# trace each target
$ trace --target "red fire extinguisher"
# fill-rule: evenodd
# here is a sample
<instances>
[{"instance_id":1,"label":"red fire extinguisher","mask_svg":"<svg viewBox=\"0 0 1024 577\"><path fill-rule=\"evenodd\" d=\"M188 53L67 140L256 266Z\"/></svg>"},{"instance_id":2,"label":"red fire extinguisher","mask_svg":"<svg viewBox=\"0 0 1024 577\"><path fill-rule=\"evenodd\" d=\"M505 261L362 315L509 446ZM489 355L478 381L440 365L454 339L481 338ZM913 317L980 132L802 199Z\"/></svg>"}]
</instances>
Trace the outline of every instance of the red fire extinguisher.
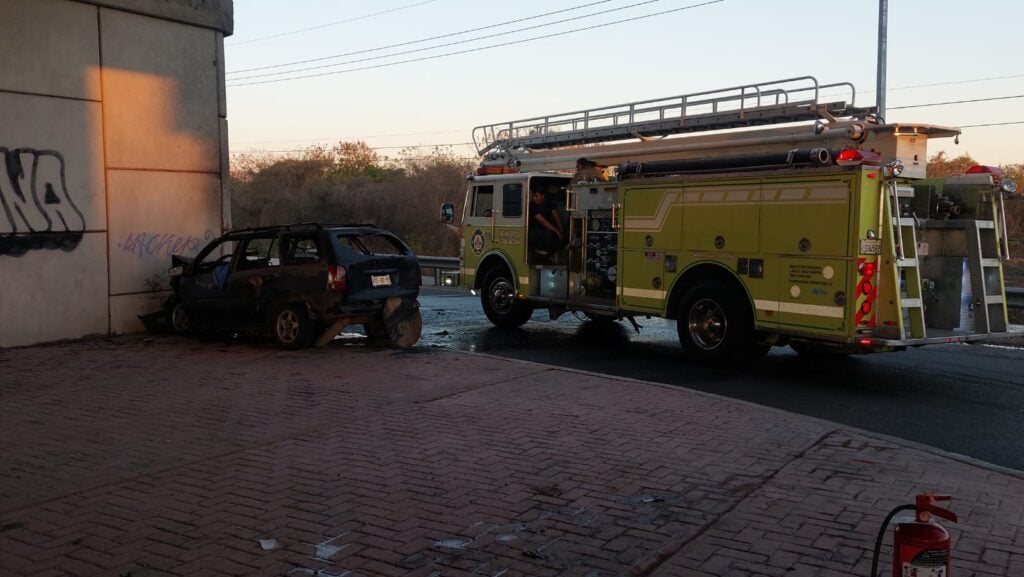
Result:
<instances>
[{"instance_id":1,"label":"red fire extinguisher","mask_svg":"<svg viewBox=\"0 0 1024 577\"><path fill-rule=\"evenodd\" d=\"M952 500L950 496L936 495L926 493L917 496L915 505L902 505L891 511L884 521L877 537L872 566L871 577L877 577L877 565L879 552L886 528L894 516L901 511L915 510L914 522L897 523L893 536L893 577L950 577L951 542L948 532L932 519L932 515L955 522L959 521L957 515L951 511L935 506L935 502Z\"/></svg>"}]
</instances>

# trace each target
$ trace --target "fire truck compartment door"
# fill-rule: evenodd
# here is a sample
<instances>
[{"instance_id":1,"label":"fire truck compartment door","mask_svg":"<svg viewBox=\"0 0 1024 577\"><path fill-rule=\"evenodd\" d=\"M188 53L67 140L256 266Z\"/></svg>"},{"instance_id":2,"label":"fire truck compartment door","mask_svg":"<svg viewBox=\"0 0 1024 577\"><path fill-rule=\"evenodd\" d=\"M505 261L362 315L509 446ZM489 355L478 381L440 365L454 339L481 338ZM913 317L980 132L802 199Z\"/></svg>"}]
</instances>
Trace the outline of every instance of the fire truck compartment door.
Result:
<instances>
[{"instance_id":1,"label":"fire truck compartment door","mask_svg":"<svg viewBox=\"0 0 1024 577\"><path fill-rule=\"evenodd\" d=\"M839 332L845 330L847 302L852 295L847 295L847 262L840 259L816 258L784 258L778 260L780 290L778 299L755 300L755 306L760 311L773 311L772 315L780 325L785 325L795 328L823 330Z\"/></svg>"},{"instance_id":2,"label":"fire truck compartment door","mask_svg":"<svg viewBox=\"0 0 1024 577\"><path fill-rule=\"evenodd\" d=\"M620 303L623 307L659 312L663 310L670 279L666 279L665 264L666 251L677 253L681 247L681 232L683 187L678 185L668 187L655 185L629 188L622 191L623 202L620 223L621 248L618 255L617 281Z\"/></svg>"},{"instance_id":3,"label":"fire truck compartment door","mask_svg":"<svg viewBox=\"0 0 1024 577\"><path fill-rule=\"evenodd\" d=\"M848 176L826 178L821 177L789 180L784 181L764 179L762 183L761 222L761 250L766 254L812 256L844 256L850 253L850 238L848 233L851 215L852 179Z\"/></svg>"}]
</instances>

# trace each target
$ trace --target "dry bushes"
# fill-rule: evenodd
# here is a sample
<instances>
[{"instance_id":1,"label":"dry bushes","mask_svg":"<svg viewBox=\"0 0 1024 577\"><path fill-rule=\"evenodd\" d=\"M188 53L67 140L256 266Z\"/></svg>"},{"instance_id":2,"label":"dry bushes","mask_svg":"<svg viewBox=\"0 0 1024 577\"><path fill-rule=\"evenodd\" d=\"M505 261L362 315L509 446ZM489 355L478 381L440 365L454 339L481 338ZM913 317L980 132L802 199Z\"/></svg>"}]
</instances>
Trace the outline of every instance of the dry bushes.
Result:
<instances>
[{"instance_id":1,"label":"dry bushes","mask_svg":"<svg viewBox=\"0 0 1024 577\"><path fill-rule=\"evenodd\" d=\"M409 243L418 254L451 256L458 254L458 237L439 221L439 208L445 202L451 202L461 211L466 184L465 175L471 168L466 162L443 150L436 149L423 158L407 154L397 160L380 159L365 143L340 143L330 148L312 147L295 156L268 161L264 156L236 155L232 160L232 172L229 184L234 229L297 222L350 223L373 224L393 231Z\"/></svg>"}]
</instances>

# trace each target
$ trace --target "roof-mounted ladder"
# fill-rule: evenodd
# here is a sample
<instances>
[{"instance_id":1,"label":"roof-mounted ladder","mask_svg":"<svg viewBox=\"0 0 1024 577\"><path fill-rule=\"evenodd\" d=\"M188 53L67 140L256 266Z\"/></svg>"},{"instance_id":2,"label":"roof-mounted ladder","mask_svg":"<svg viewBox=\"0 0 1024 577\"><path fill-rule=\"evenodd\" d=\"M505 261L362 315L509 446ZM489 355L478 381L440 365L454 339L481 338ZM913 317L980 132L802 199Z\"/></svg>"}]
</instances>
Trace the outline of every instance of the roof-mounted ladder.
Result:
<instances>
[{"instance_id":1,"label":"roof-mounted ladder","mask_svg":"<svg viewBox=\"0 0 1024 577\"><path fill-rule=\"evenodd\" d=\"M860 116L873 113L874 108L854 108L855 88L849 83L820 85L814 77L805 76L775 81L578 111L475 127L472 135L479 155L483 155L494 149L546 149L638 138L664 136L681 133L810 120L822 118ZM848 96L848 100L822 101L835 95Z\"/></svg>"}]
</instances>

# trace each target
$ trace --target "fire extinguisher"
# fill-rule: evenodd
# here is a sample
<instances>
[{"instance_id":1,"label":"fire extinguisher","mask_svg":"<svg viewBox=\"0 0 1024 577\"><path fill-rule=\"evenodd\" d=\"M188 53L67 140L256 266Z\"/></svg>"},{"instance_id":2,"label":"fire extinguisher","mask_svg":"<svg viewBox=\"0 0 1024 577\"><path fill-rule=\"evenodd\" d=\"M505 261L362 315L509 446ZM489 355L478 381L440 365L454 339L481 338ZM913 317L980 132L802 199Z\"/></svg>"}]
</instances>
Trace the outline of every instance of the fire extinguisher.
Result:
<instances>
[{"instance_id":1,"label":"fire extinguisher","mask_svg":"<svg viewBox=\"0 0 1024 577\"><path fill-rule=\"evenodd\" d=\"M936 495L926 493L916 496L916 503L912 505L901 505L888 514L880 529L876 540L871 570L871 577L877 577L878 558L886 527L897 513L908 510L915 510L915 518L913 522L897 523L893 535L893 558L892 577L950 577L951 542L948 532L932 519L932 515L954 522L958 521L957 515L951 511L935 506L935 502L952 500L950 496Z\"/></svg>"}]
</instances>

